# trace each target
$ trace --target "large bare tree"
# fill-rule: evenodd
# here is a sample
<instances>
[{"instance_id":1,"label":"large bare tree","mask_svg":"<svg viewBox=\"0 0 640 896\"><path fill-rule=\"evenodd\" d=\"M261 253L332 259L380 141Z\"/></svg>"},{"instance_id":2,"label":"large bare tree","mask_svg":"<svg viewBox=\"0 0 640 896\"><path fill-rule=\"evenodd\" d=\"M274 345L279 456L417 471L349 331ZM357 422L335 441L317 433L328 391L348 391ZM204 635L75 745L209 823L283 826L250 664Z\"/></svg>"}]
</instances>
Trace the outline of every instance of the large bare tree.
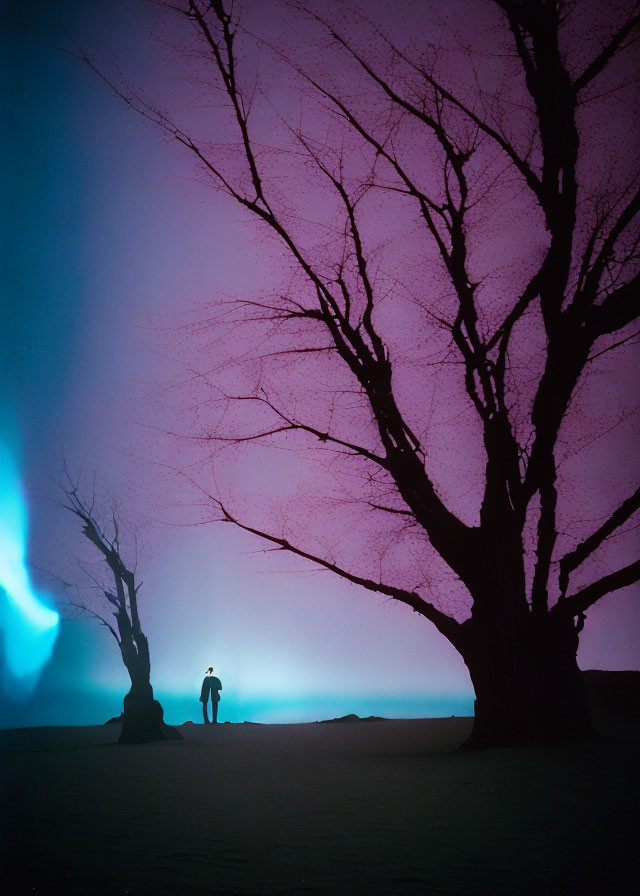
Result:
<instances>
[{"instance_id":1,"label":"large bare tree","mask_svg":"<svg viewBox=\"0 0 640 896\"><path fill-rule=\"evenodd\" d=\"M596 601L640 578L640 561L624 562L602 574L592 559L640 508L640 490L624 479L619 500L589 530L559 531L560 486L590 488L582 472L558 474L561 435L596 359L606 358L615 376L615 352L629 348L638 314L638 173L627 155L625 171L612 178L605 140L593 141L587 106L630 89L631 60L640 22L637 3L619 3L609 23L594 3L554 0L497 0L459 6L474 28L454 57L449 36L418 45L396 29L390 34L332 4L281 5L295 38L287 47L253 29L223 0L179 0L169 5L186 27L202 85L213 92L211 119L219 130L210 138L111 81L122 99L181 143L208 178L272 235L289 273L288 287L235 305L255 327L263 327L278 349L262 359L253 389L234 391L213 382L225 413L211 413L205 396L192 437L210 446L300 437L359 466L351 496L396 522L441 559L452 576L427 588L405 586L396 554L397 580L389 581L323 550L309 520L284 532L230 503L212 483L196 480L220 518L352 582L407 605L434 625L463 656L476 692L473 745L587 737L592 731L576 654L585 614ZM406 360L412 346L423 375L451 374L462 443L473 430L481 439L458 446L459 470L445 477L429 449L431 414L407 387ZM261 100L256 45L288 67L309 108L283 114ZM281 366L278 389L269 378L269 359L316 365L319 393L309 399L309 376ZM407 306L400 301L403 288L413 303L409 348L398 350L397 330ZM468 490L473 476L478 512L465 516L455 486ZM452 580L459 582L468 598L467 613L446 603ZM270 113L290 142L279 154L265 121ZM418 278L391 244L405 235ZM325 240L319 239L310 219L325 216ZM208 390L211 377L199 369L198 382ZM321 55L342 61L322 70ZM324 398L334 382L332 403Z\"/></svg>"}]
</instances>

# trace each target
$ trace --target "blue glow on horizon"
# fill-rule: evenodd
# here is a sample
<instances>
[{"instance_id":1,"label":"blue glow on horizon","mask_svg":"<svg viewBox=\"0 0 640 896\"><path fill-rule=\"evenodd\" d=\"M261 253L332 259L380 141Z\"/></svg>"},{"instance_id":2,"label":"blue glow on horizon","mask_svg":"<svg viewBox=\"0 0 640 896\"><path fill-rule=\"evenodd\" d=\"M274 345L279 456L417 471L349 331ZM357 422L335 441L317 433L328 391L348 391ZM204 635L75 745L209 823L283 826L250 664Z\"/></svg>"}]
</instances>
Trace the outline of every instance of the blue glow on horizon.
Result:
<instances>
[{"instance_id":1,"label":"blue glow on horizon","mask_svg":"<svg viewBox=\"0 0 640 896\"><path fill-rule=\"evenodd\" d=\"M262 695L237 694L229 690L220 703L218 718L219 722L266 724L305 724L338 718L353 713L362 718L373 715L389 719L417 719L473 716L473 695L461 694L385 695L357 694L343 695L309 694L288 698L282 694ZM43 701L38 691L21 706L0 705L0 728L43 726L85 726L100 725L121 713L123 697L127 690L124 684L121 690L99 688L62 686L54 681L47 688L47 700ZM190 694L169 693L154 689L154 695L163 706L165 722L171 725L180 725L190 722L202 724L202 707L198 700L199 692Z\"/></svg>"},{"instance_id":2,"label":"blue glow on horizon","mask_svg":"<svg viewBox=\"0 0 640 896\"><path fill-rule=\"evenodd\" d=\"M306 694L293 697L282 694L266 695L241 695L228 690L219 703L218 722L269 724L299 724L316 722L355 714L362 718L374 716L390 719L411 719L473 716L474 698L473 694L448 695L432 694L416 695L390 694L386 695L364 694L342 694L338 695ZM192 696L162 693L162 689L155 689L155 695L163 707L165 720L170 724L179 725L189 721L202 722L201 704L197 701L197 695Z\"/></svg>"},{"instance_id":3,"label":"blue glow on horizon","mask_svg":"<svg viewBox=\"0 0 640 896\"><path fill-rule=\"evenodd\" d=\"M5 664L11 678L9 696L23 698L33 691L43 668L51 656L58 633L60 620L59 614L48 605L49 596L36 592L32 584L26 561L28 526L27 508L14 458L5 443L0 440L0 626L3 631Z\"/></svg>"}]
</instances>

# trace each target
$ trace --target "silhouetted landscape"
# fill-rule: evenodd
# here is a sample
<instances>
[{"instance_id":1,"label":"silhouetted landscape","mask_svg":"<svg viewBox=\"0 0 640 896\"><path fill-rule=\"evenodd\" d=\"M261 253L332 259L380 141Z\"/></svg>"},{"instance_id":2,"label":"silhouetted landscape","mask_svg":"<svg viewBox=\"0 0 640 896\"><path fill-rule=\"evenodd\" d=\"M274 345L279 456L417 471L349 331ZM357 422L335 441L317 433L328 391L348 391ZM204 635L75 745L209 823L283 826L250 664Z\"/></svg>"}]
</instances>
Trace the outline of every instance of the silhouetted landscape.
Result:
<instances>
[{"instance_id":1,"label":"silhouetted landscape","mask_svg":"<svg viewBox=\"0 0 640 896\"><path fill-rule=\"evenodd\" d=\"M5 292L0 359L0 691L3 891L12 896L557 896L624 895L638 875L640 673L584 668L640 669L639 426L640 202L639 3L635 0L210 0L34 0L3 5L0 26L7 105Z\"/></svg>"}]
</instances>

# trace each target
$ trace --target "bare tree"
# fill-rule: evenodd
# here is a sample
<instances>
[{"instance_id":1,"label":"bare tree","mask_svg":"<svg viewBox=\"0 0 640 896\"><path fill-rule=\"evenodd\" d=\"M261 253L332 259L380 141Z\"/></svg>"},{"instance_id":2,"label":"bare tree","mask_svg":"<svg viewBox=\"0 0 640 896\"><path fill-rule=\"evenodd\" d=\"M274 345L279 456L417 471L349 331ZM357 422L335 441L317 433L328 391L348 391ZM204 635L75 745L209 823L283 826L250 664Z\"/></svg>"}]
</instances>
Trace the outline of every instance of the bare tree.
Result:
<instances>
[{"instance_id":1,"label":"bare tree","mask_svg":"<svg viewBox=\"0 0 640 896\"><path fill-rule=\"evenodd\" d=\"M106 626L116 641L131 681L131 687L124 700L120 743L141 743L155 740L180 739L179 732L164 723L162 706L154 698L150 678L151 667L148 641L141 627L138 608L138 593L142 583L136 584L136 573L122 558L121 528L116 509L111 509L110 532L100 524L95 507L95 497L89 502L84 501L79 492L79 487L67 474L64 488L68 503L63 505L81 520L83 534L100 553L112 580L111 587L103 583L102 578L91 575L112 608L113 621L97 607L81 598L71 601L74 607L93 616Z\"/></svg>"},{"instance_id":2,"label":"bare tree","mask_svg":"<svg viewBox=\"0 0 640 896\"><path fill-rule=\"evenodd\" d=\"M581 110L598 95L624 88L629 48L637 41L640 18L636 2L619 5L618 20L577 55L570 48L572 29L581 15L596 21L597 4L541 0L487 0L481 11L495 31L509 77L492 91L482 85L491 63L477 70L472 46L464 51L477 88L473 96L454 71L440 65L441 46L405 47L369 25L366 39L348 22L336 26L333 6L282 5L283 16L300 16L316 30L324 52L343 55L346 76L325 77L289 53L285 60L310 101L319 100L325 133L309 133L308 117L289 127L289 156L276 156L264 137L264 116L254 124L257 89L253 71L242 74L252 40L284 59L284 52L244 29L236 8L219 1L183 0L172 6L191 29L195 49L219 99L215 114L229 144L229 128L235 129L234 146L202 138L131 91L111 84L122 99L181 143L213 183L272 234L290 263L290 288L273 297L237 303L252 322L280 340L276 354L316 359L338 371L340 390L374 427L359 426L334 403L323 424L312 401L306 415L271 392L264 363L252 391L215 393L225 410L187 436L211 446L302 436L361 465L360 496L368 506L419 533L462 584L471 601L464 619L447 607L445 596L357 572L335 558L236 512L211 484L196 483L219 518L363 587L406 604L435 625L465 659L477 695L472 745L589 737L591 726L576 654L586 611L604 596L639 580L640 561L626 563L586 582L590 559L640 508L640 491L631 486L627 497L589 533L574 535L571 550L558 524L560 433L594 360L632 343L638 312L638 172L610 185L604 167L598 183L598 159L584 159ZM459 377L464 413L473 413L484 457L476 521L468 522L449 497L456 482L443 484L424 444L430 420L412 405L399 382L400 360L384 330L394 318L371 223L374 214L379 234L387 207L416 223L411 236L428 272L422 285L407 286L423 313L421 350L432 344L431 367ZM479 212L504 203L503 228L515 193L519 194L529 255L513 256L511 279L479 275L481 249L498 241ZM321 249L308 238L309 225L291 197L303 189L294 172L297 157L307 160L310 192L322 189L335 221ZM537 344L537 360L522 373L522 344ZM236 411L253 410L254 429L239 426ZM578 183L586 163L591 167L588 196ZM209 390L210 376L199 370L199 383ZM402 285L405 270L392 273ZM290 377L289 394L300 385Z\"/></svg>"}]
</instances>

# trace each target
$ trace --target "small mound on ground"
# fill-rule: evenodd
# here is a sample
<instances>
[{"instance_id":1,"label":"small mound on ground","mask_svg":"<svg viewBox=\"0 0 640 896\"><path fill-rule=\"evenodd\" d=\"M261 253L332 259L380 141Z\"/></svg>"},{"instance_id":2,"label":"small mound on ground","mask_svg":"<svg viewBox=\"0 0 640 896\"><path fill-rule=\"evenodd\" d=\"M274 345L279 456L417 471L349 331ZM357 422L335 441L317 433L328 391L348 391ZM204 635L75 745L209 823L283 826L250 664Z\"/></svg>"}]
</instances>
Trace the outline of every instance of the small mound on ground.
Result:
<instances>
[{"instance_id":1,"label":"small mound on ground","mask_svg":"<svg viewBox=\"0 0 640 896\"><path fill-rule=\"evenodd\" d=\"M355 714L349 714L342 717L326 720L322 720L319 724L338 723L366 722L385 721L384 717L370 716L362 718Z\"/></svg>"}]
</instances>

